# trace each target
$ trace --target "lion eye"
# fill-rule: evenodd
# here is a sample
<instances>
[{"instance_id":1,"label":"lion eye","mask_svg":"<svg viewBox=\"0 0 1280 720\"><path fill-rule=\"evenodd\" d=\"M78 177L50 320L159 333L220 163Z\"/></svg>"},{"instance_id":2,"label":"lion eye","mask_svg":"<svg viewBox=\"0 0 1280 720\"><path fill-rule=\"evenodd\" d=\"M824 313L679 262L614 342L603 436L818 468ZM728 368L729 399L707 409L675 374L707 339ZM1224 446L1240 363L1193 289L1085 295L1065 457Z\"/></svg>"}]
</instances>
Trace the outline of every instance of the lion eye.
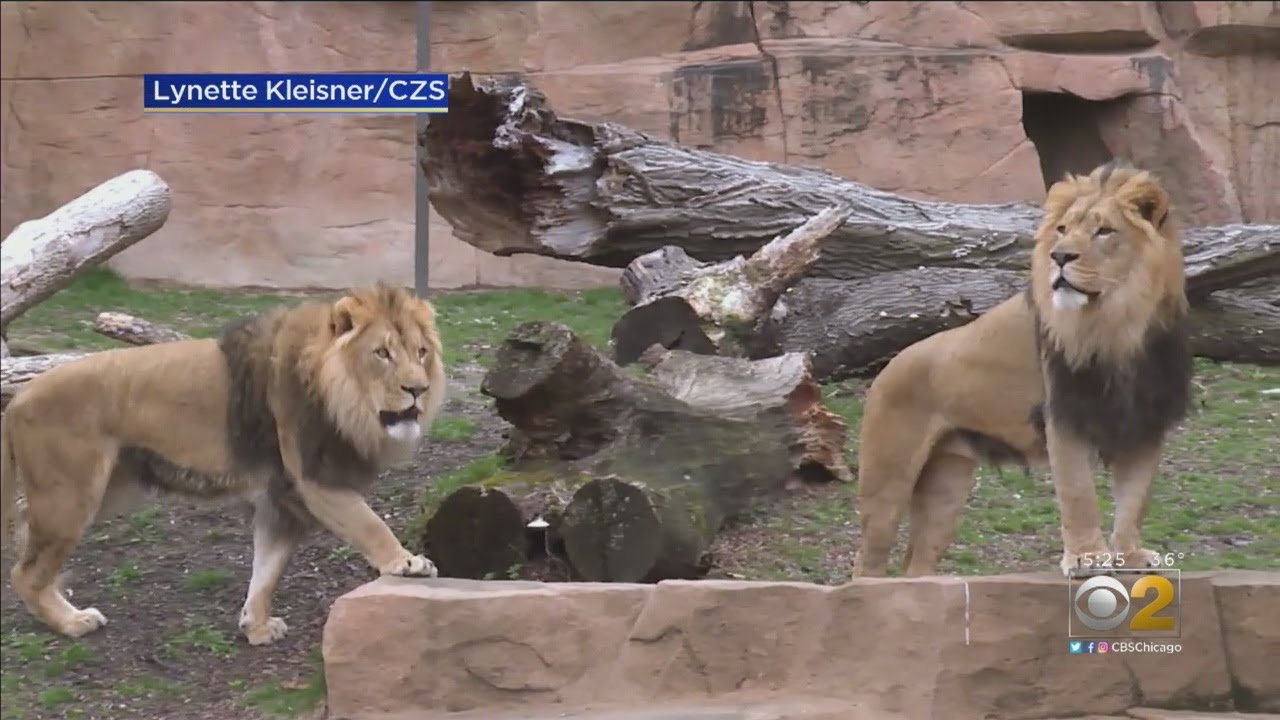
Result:
<instances>
[{"instance_id":1,"label":"lion eye","mask_svg":"<svg viewBox=\"0 0 1280 720\"><path fill-rule=\"evenodd\" d=\"M1065 234L1065 233L1067 229L1065 225L1058 225L1056 229L1056 231L1060 234Z\"/></svg>"},{"instance_id":2,"label":"lion eye","mask_svg":"<svg viewBox=\"0 0 1280 720\"><path fill-rule=\"evenodd\" d=\"M428 350L424 347L420 347L418 351L418 355L419 359L425 358Z\"/></svg>"},{"instance_id":3,"label":"lion eye","mask_svg":"<svg viewBox=\"0 0 1280 720\"><path fill-rule=\"evenodd\" d=\"M380 358L386 360L390 359L390 354L388 350L384 347L378 347L374 352L375 355Z\"/></svg>"},{"instance_id":4,"label":"lion eye","mask_svg":"<svg viewBox=\"0 0 1280 720\"><path fill-rule=\"evenodd\" d=\"M1095 233L1096 237L1105 237L1111 235L1116 231L1113 228L1104 226L1097 229Z\"/></svg>"}]
</instances>

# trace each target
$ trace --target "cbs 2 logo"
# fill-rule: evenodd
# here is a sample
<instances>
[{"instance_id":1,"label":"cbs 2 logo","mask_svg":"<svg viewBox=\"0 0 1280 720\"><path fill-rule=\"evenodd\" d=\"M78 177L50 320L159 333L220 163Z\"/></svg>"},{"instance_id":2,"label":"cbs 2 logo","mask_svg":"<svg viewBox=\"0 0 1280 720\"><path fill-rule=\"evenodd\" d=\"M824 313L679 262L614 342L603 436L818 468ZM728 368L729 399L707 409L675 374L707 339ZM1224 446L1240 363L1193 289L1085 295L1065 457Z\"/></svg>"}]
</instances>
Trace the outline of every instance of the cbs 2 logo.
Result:
<instances>
[{"instance_id":1,"label":"cbs 2 logo","mask_svg":"<svg viewBox=\"0 0 1280 720\"><path fill-rule=\"evenodd\" d=\"M1129 629L1135 631L1172 631L1175 627L1175 619L1171 617L1156 617L1156 613L1171 605L1176 599L1175 587L1168 577L1160 575L1144 575L1134 582L1131 588L1126 588L1119 580L1109 576L1094 576L1083 582L1074 595L1074 609L1076 617L1082 624L1094 631L1107 631L1119 627L1130 614L1130 599L1144 598L1154 592L1156 596L1153 601L1134 614L1129 623ZM1079 605L1081 598L1086 597L1087 613Z\"/></svg>"}]
</instances>

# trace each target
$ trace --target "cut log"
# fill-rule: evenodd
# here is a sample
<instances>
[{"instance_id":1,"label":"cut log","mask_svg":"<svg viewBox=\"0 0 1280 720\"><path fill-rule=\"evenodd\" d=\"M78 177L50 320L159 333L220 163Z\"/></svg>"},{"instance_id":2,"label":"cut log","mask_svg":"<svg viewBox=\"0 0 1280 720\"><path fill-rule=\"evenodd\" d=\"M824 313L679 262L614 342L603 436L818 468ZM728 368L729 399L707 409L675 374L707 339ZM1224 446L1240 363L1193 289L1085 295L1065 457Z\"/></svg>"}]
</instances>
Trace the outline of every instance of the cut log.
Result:
<instances>
[{"instance_id":1,"label":"cut log","mask_svg":"<svg viewBox=\"0 0 1280 720\"><path fill-rule=\"evenodd\" d=\"M536 321L518 326L505 341L481 388L512 427L504 453L511 464L503 473L447 495L429 521L441 529L429 539L432 556L443 572L454 564L449 555L476 554L463 538L477 532L509 547L517 536L515 515L523 533L534 519L546 523L546 544L560 546L579 578L596 581L647 581L677 577L695 577L705 571L705 550L717 530L756 499L782 490L790 480L852 480L844 455L847 427L842 419L823 406L820 388L813 382L805 356L789 354L757 361L652 349L632 368L622 369L561 324ZM503 572L503 567L483 567L472 558L455 565L471 576ZM499 492L506 500L483 498L476 486ZM466 510L467 519L445 517ZM496 552L500 563L511 557Z\"/></svg>"},{"instance_id":2,"label":"cut log","mask_svg":"<svg viewBox=\"0 0 1280 720\"><path fill-rule=\"evenodd\" d=\"M66 286L80 273L103 262L159 229L166 220L171 207L170 187L157 175L147 170L134 170L107 181L41 219L21 223L0 245L0 289L4 293L0 305L0 331L6 328L13 319Z\"/></svg>"},{"instance_id":3,"label":"cut log","mask_svg":"<svg viewBox=\"0 0 1280 720\"><path fill-rule=\"evenodd\" d=\"M631 287L643 301L628 311L615 325L612 332L615 361L624 365L635 361L648 348L657 343L668 349L683 349L702 354L742 355L744 344L749 342L761 318L789 286L801 279L818 256L820 243L848 218L851 210L833 207L825 209L784 236L777 237L746 259L741 256L716 264L697 264L675 248L665 249L647 263L635 263L623 277L624 287ZM660 267L668 272L679 269L679 275L666 275L666 284L654 284ZM658 292L668 293L650 303Z\"/></svg>"},{"instance_id":4,"label":"cut log","mask_svg":"<svg viewBox=\"0 0 1280 720\"><path fill-rule=\"evenodd\" d=\"M137 346L182 340L191 338L186 333L123 313L115 312L101 312L94 321L93 329L100 334Z\"/></svg>"},{"instance_id":5,"label":"cut log","mask_svg":"<svg viewBox=\"0 0 1280 720\"><path fill-rule=\"evenodd\" d=\"M437 501L429 495L421 510L425 522L410 542L434 560L442 576L478 579L502 579L530 559L545 554L555 554L561 515L574 489L573 478L565 479L533 467L520 470L506 469L451 489Z\"/></svg>"},{"instance_id":6,"label":"cut log","mask_svg":"<svg viewBox=\"0 0 1280 720\"><path fill-rule=\"evenodd\" d=\"M963 204L917 200L883 192L818 169L752 161L678 146L613 123L591 123L555 116L541 92L509 76L477 80L467 72L450 80L450 113L433 116L419 137L422 169L430 179L432 204L453 227L455 237L494 254L532 253L623 268L640 256L677 243L691 257L707 263L749 255L832 204L852 208L851 217L832 232L807 276L856 279L890 271L932 267L1026 270L1028 242L1040 218L1040 209L1027 203ZM1214 257L1212 267L1201 270L1190 291L1201 294L1280 272L1280 225L1196 229L1185 233L1188 254L1204 252Z\"/></svg>"},{"instance_id":7,"label":"cut log","mask_svg":"<svg viewBox=\"0 0 1280 720\"><path fill-rule=\"evenodd\" d=\"M54 367L85 357L88 353L72 352L18 357L8 357L0 361L0 408L6 406L16 392L29 380Z\"/></svg>"}]
</instances>

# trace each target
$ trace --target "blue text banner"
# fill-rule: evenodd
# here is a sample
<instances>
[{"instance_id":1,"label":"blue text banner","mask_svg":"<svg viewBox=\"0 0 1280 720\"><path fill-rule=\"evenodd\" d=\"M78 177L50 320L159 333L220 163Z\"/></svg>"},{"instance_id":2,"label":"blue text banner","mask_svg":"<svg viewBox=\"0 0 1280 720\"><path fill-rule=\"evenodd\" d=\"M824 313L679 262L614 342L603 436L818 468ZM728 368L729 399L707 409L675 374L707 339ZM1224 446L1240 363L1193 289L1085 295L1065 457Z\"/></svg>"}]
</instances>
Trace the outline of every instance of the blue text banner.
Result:
<instances>
[{"instance_id":1,"label":"blue text banner","mask_svg":"<svg viewBox=\"0 0 1280 720\"><path fill-rule=\"evenodd\" d=\"M377 73L321 74L290 73L283 74L144 74L144 111L150 113L374 113L407 114L448 112L448 75L441 73Z\"/></svg>"}]
</instances>

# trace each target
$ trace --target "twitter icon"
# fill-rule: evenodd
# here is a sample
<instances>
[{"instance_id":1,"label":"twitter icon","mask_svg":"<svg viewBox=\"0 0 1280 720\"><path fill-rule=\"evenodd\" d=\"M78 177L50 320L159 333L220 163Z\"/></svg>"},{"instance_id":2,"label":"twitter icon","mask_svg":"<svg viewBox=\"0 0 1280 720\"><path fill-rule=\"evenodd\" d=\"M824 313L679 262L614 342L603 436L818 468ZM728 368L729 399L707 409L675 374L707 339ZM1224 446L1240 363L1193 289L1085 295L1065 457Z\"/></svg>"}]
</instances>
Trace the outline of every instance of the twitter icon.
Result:
<instances>
[{"instance_id":1,"label":"twitter icon","mask_svg":"<svg viewBox=\"0 0 1280 720\"><path fill-rule=\"evenodd\" d=\"M1083 643L1080 641L1069 641L1069 652L1073 654L1078 654L1082 652L1082 647Z\"/></svg>"}]
</instances>

